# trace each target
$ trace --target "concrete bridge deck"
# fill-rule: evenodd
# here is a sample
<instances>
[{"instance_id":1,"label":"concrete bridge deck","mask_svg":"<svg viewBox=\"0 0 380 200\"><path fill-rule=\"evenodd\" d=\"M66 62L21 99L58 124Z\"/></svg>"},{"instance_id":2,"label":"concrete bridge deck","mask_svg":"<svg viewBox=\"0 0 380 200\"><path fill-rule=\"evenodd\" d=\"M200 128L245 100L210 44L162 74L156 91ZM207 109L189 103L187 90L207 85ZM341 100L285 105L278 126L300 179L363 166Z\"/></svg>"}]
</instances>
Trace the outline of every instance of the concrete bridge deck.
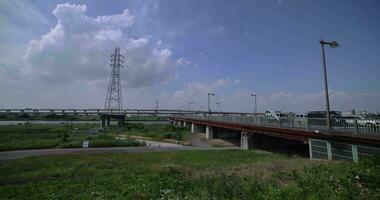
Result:
<instances>
[{"instance_id":1,"label":"concrete bridge deck","mask_svg":"<svg viewBox=\"0 0 380 200\"><path fill-rule=\"evenodd\" d=\"M367 145L380 146L380 134L354 134L350 132L338 131L327 132L322 130L303 130L296 127L292 128L276 127L270 127L237 123L214 120L209 120L205 118L178 116L173 117L169 117L169 120L186 122L191 123L199 124L212 127L216 127L221 128L243 132L249 132L276 137L293 140L302 141L306 143L308 142L309 138L313 138L327 140L332 140L342 142L354 143Z\"/></svg>"},{"instance_id":2,"label":"concrete bridge deck","mask_svg":"<svg viewBox=\"0 0 380 200\"><path fill-rule=\"evenodd\" d=\"M94 108L41 108L26 108L22 109L16 108L4 108L0 110L0 114L7 115L27 114L34 115L45 114L45 115L49 114L64 115L99 115L109 113L110 111L106 109ZM206 111L197 110L193 110L189 111L190 110L166 109L124 109L120 111L115 111L114 114L137 115L161 115L165 116L176 115L184 115L188 114L205 115L210 113ZM212 112L212 114L225 115L246 115L250 113L232 112Z\"/></svg>"},{"instance_id":3,"label":"concrete bridge deck","mask_svg":"<svg viewBox=\"0 0 380 200\"><path fill-rule=\"evenodd\" d=\"M255 119L249 123L243 120L223 120L223 117L213 116L202 117L192 116L173 116L168 118L172 123L184 126L192 125L191 126L192 133L197 126L203 126L206 135L206 139L212 139L214 136L214 130L218 130L222 129L231 130L239 133L241 138L240 145L242 149L248 149L253 148L254 140L258 140L262 140L262 136L267 136L275 138L280 138L287 139L282 143L287 143L293 141L300 142L305 145L309 145L309 154L311 159L343 159L355 161L358 161L360 157L369 156L380 156L380 134L377 133L377 127L369 129L363 129L366 130L372 130L368 132L359 132L348 129L346 130L340 127L330 131L323 129L323 126L306 127L302 126L281 126L281 123L271 124L266 121L263 123L255 123ZM261 141L255 144L259 144L263 142ZM319 127L319 129L314 128Z\"/></svg>"}]
</instances>

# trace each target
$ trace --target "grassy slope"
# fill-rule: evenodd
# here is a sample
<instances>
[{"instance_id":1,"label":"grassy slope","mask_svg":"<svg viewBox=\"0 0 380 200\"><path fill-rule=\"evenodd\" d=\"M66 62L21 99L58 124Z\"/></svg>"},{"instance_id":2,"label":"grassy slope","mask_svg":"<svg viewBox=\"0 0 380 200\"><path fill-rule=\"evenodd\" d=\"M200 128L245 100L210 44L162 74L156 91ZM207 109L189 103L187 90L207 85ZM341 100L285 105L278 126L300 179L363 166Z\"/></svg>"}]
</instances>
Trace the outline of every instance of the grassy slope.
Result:
<instances>
[{"instance_id":1,"label":"grassy slope","mask_svg":"<svg viewBox=\"0 0 380 200\"><path fill-rule=\"evenodd\" d=\"M127 146L138 146L141 144L135 140L131 139L120 141L109 135L98 135L90 137L86 132L90 129L94 127L94 125L76 125L71 128L64 125L8 125L4 126L0 126L0 151L10 150L27 149L56 148L80 148L83 140L90 140L90 146L93 147Z\"/></svg>"},{"instance_id":2,"label":"grassy slope","mask_svg":"<svg viewBox=\"0 0 380 200\"><path fill-rule=\"evenodd\" d=\"M0 164L0 199L124 199L288 199L374 199L379 198L379 186L380 182L379 169L379 160L364 162L359 164L313 161L297 158L291 158L273 154L251 151L230 150L226 151L159 152L151 153L122 153L88 154L56 156L35 157L16 160ZM308 166L305 170L303 166Z\"/></svg>"}]
</instances>

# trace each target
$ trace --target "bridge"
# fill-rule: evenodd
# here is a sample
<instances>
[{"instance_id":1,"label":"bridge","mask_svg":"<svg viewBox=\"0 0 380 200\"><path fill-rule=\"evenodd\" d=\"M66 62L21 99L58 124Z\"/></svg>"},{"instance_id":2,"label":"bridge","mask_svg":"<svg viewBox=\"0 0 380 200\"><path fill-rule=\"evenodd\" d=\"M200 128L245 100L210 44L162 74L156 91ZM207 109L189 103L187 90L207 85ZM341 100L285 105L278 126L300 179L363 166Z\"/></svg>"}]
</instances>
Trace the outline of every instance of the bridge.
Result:
<instances>
[{"instance_id":1,"label":"bridge","mask_svg":"<svg viewBox=\"0 0 380 200\"><path fill-rule=\"evenodd\" d=\"M326 119L286 118L273 119L263 116L175 116L169 117L170 123L191 128L191 132L204 132L206 135L206 139L211 139L221 137L224 135L234 135L240 138L240 145L242 149L260 148L266 143L272 143L273 147L288 145L284 148L293 148L292 143L301 146L307 146L309 157L312 159L338 159L351 160L357 162L361 157L370 156L380 156L380 120L363 121L358 120L332 119L332 129L328 130L326 124Z\"/></svg>"},{"instance_id":2,"label":"bridge","mask_svg":"<svg viewBox=\"0 0 380 200\"><path fill-rule=\"evenodd\" d=\"M103 114L110 113L110 110L106 109L94 108L82 109L84 108L41 108L43 109L36 108L28 108L22 109L16 108L6 109L2 108L4 109L0 109L0 114L7 115L29 114L30 115L52 115L50 114L59 115L99 115ZM135 116L145 115L166 116L188 114L205 115L210 113L206 111L192 110L166 109L122 109L120 112L115 110L115 113L126 115L137 115ZM225 115L247 115L250 113L234 112L214 112L213 110L212 114ZM111 113L113 112L111 109Z\"/></svg>"}]
</instances>

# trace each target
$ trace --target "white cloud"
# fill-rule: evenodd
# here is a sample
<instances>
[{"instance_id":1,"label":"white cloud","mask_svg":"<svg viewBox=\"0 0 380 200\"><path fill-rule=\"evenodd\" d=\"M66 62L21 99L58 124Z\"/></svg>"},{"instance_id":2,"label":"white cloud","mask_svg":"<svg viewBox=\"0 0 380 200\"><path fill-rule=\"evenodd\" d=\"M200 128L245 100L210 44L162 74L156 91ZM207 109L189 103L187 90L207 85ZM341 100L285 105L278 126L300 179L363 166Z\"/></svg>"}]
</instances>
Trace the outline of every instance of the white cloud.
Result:
<instances>
[{"instance_id":1,"label":"white cloud","mask_svg":"<svg viewBox=\"0 0 380 200\"><path fill-rule=\"evenodd\" d=\"M182 57L176 60L176 65L179 66L187 66L191 64L191 61L186 60L186 59Z\"/></svg>"},{"instance_id":2,"label":"white cloud","mask_svg":"<svg viewBox=\"0 0 380 200\"><path fill-rule=\"evenodd\" d=\"M152 85L157 82L165 82L173 78L176 73L176 61L172 57L172 50L160 47L162 42L151 43L149 39L143 37L137 38L133 38L128 35L128 30L132 28L136 18L126 9L121 14L93 17L89 17L85 15L87 9L86 5L78 5L66 3L57 5L53 12L58 20L57 25L38 39L30 42L25 54L25 66L27 66L28 76L34 77L39 81L51 84L64 84L71 81L84 80L94 80L107 79L110 72L109 65L109 56L112 52L115 46L119 46L126 59L126 66L122 71L123 77L122 81L130 87L138 88ZM189 62L182 59L184 63Z\"/></svg>"},{"instance_id":3,"label":"white cloud","mask_svg":"<svg viewBox=\"0 0 380 200\"><path fill-rule=\"evenodd\" d=\"M225 29L225 27L221 25L217 25L219 26L215 26L212 30L213 33L218 34L224 33Z\"/></svg>"},{"instance_id":4,"label":"white cloud","mask_svg":"<svg viewBox=\"0 0 380 200\"><path fill-rule=\"evenodd\" d=\"M175 99L184 101L187 99L191 99L195 101L201 101L207 93L212 92L230 84L230 80L231 79L227 78L226 79L222 78L210 83L204 82L194 81L196 82L190 82L186 84L184 88L178 90L173 93L173 96Z\"/></svg>"}]
</instances>

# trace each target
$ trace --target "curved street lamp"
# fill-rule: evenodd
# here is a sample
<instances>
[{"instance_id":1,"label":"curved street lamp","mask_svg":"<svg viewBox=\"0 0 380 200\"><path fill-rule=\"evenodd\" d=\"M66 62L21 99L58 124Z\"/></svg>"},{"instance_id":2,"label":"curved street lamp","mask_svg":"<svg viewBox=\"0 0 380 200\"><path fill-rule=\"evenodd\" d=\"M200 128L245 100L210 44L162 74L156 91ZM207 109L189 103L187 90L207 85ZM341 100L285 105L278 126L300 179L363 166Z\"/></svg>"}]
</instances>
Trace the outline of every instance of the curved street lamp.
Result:
<instances>
[{"instance_id":1,"label":"curved street lamp","mask_svg":"<svg viewBox=\"0 0 380 200\"><path fill-rule=\"evenodd\" d=\"M320 43L322 48L322 58L323 66L324 80L324 84L326 103L326 123L328 130L331 130L331 126L330 107L329 98L328 87L327 72L326 65L325 52L324 45L328 45L332 48L340 47L339 46L339 44L335 41L328 42L321 39Z\"/></svg>"},{"instance_id":2,"label":"curved street lamp","mask_svg":"<svg viewBox=\"0 0 380 200\"><path fill-rule=\"evenodd\" d=\"M216 102L216 103L218 106L218 111L221 112L221 103L220 102Z\"/></svg>"}]
</instances>

